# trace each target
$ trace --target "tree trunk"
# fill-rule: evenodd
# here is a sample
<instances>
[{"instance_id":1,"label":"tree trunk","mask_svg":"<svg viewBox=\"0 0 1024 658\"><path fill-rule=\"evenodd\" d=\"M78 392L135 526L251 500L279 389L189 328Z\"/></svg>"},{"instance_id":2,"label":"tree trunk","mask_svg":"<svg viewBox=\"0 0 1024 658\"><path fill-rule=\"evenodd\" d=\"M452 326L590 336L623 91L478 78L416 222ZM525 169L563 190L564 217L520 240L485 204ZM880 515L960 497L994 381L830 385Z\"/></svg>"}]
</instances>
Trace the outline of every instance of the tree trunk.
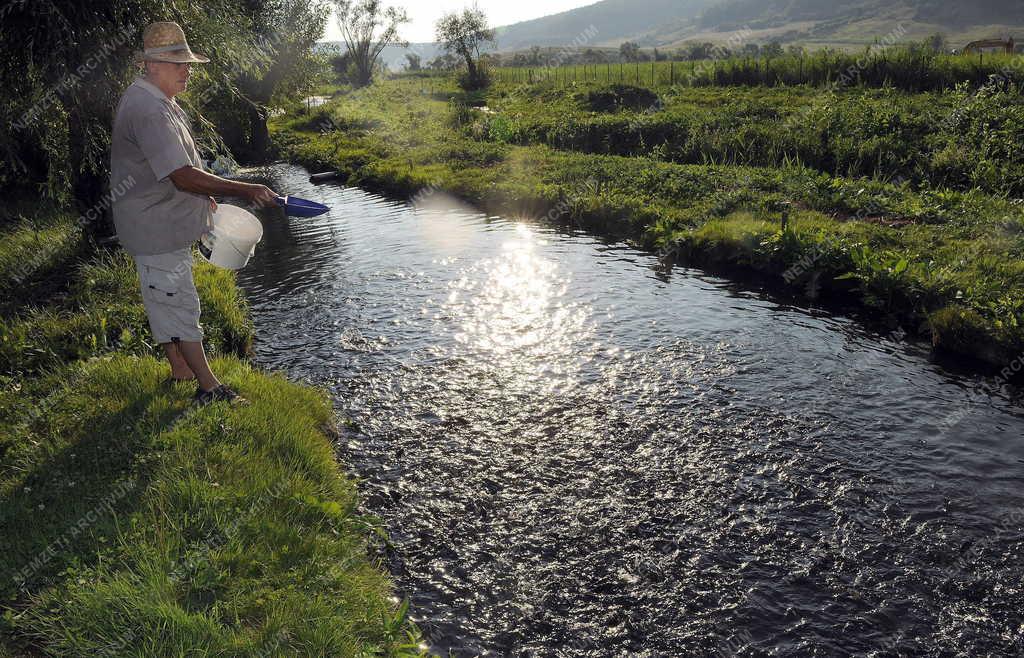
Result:
<instances>
[{"instance_id":1,"label":"tree trunk","mask_svg":"<svg viewBox=\"0 0 1024 658\"><path fill-rule=\"evenodd\" d=\"M479 84L477 66L473 59L472 55L468 49L462 49L461 53L466 62L468 71L468 77L474 89Z\"/></svg>"},{"instance_id":2,"label":"tree trunk","mask_svg":"<svg viewBox=\"0 0 1024 658\"><path fill-rule=\"evenodd\" d=\"M359 48L354 54L357 70L357 86L362 87L370 85L373 79L373 63L370 57L370 53L372 46L372 42L366 41L359 44Z\"/></svg>"},{"instance_id":3,"label":"tree trunk","mask_svg":"<svg viewBox=\"0 0 1024 658\"><path fill-rule=\"evenodd\" d=\"M250 133L250 146L252 150L252 156L254 160L263 161L267 156L270 142L266 111L261 108L251 107L249 109Z\"/></svg>"},{"instance_id":4,"label":"tree trunk","mask_svg":"<svg viewBox=\"0 0 1024 658\"><path fill-rule=\"evenodd\" d=\"M79 220L86 232L94 238L101 238L114 235L115 231L112 221L111 206L113 202L112 191L109 187L110 183L106 176L99 175L94 171L87 171L78 172L73 179L73 200L79 213ZM122 183L118 182L113 185L119 193L123 194Z\"/></svg>"}]
</instances>

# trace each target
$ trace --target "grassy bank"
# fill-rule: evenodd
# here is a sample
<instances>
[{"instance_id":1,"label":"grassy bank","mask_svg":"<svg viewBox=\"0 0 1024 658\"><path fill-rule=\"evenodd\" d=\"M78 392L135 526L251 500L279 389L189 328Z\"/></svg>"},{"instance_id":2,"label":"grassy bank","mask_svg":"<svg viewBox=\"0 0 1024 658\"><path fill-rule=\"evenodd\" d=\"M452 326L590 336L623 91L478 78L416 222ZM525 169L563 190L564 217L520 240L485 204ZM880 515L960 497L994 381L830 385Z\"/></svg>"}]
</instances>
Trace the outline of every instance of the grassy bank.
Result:
<instances>
[{"instance_id":1,"label":"grassy bank","mask_svg":"<svg viewBox=\"0 0 1024 658\"><path fill-rule=\"evenodd\" d=\"M213 369L254 402L249 407L189 409L192 386L167 383L167 364L155 358L131 260L121 252L97 252L82 239L72 218L58 213L33 227L23 220L8 222L0 253L3 287L34 292L9 302L0 325L0 555L0 656L46 655L259 656L284 655L419 655L416 631L392 596L391 585L373 556L378 539L376 520L359 515L354 483L340 474L331 445L333 411L324 393L255 371L241 359L253 335L243 300L230 273L203 265L196 272L210 351L218 355Z\"/></svg>"},{"instance_id":2,"label":"grassy bank","mask_svg":"<svg viewBox=\"0 0 1024 658\"><path fill-rule=\"evenodd\" d=\"M613 101L595 110L595 98L622 93L599 85L562 91L549 84L497 87L472 97L415 80L396 80L366 89L339 93L329 104L310 113L299 108L275 120L272 129L283 156L317 170L340 169L358 186L408 196L440 188L495 212L557 218L598 231L627 237L682 260L712 267L740 268L805 295L855 299L881 321L931 338L937 347L1003 366L1024 350L1024 207L1012 198L964 181L954 186L931 185L924 167L917 182L897 178L898 168L882 168L873 177L837 175L836 167L811 166L789 152L784 138L772 156L757 148L724 147L721 152L750 153L746 158L708 157L705 163L690 162L710 144L728 142L736 131L727 117L762 116L768 130L784 130L787 122L821 109L821 91L808 89L691 90L648 106L623 107ZM725 93L737 94L730 108L717 113L719 124L677 132L694 141L690 156L681 157L671 143L639 130L636 148L620 154L619 129L602 129L601 138L560 138L591 130L590 124L629 125L630 121L671 121L703 104L709 121ZM866 124L883 91L851 89L838 96ZM976 141L990 149L1005 148L1005 132L1019 130L1010 120L986 128L965 119L963 131L981 131ZM868 140L840 120L825 121L833 142L819 145L834 158L841 144L866 144ZM930 96L906 96L899 102L911 107L928 104ZM781 223L784 208L789 220L784 230Z\"/></svg>"}]
</instances>

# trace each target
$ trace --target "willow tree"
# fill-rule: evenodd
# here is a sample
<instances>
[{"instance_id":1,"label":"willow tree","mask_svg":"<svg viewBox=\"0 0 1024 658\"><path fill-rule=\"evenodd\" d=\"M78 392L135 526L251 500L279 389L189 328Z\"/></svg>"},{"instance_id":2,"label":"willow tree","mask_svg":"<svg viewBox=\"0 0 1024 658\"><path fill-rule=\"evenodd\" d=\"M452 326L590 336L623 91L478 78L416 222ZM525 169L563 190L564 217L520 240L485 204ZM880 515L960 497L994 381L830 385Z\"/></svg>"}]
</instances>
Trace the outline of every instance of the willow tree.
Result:
<instances>
[{"instance_id":1,"label":"willow tree","mask_svg":"<svg viewBox=\"0 0 1024 658\"><path fill-rule=\"evenodd\" d=\"M380 0L334 0L336 16L354 69L352 79L357 86L365 86L371 83L376 65L382 51L389 45L407 47L408 43L399 37L399 28L410 20L405 9L396 7L384 7Z\"/></svg>"},{"instance_id":2,"label":"willow tree","mask_svg":"<svg viewBox=\"0 0 1024 658\"><path fill-rule=\"evenodd\" d=\"M109 142L114 110L121 93L138 71L131 54L140 48L144 25L159 20L175 20L183 26L194 49L210 56L209 72L215 75L231 70L235 63L228 55L251 38L250 24L238 0L184 0L170 4L159 0L111 0L83 3L79 0L49 0L45 2L21 2L10 0L0 3L0 120L0 187L21 189L24 194L39 195L63 206L76 205L83 212L100 204L108 182Z\"/></svg>"},{"instance_id":3,"label":"willow tree","mask_svg":"<svg viewBox=\"0 0 1024 658\"><path fill-rule=\"evenodd\" d=\"M436 23L436 38L445 50L461 58L467 67L467 75L459 82L465 89L479 89L485 87L488 82L487 74L480 61L482 45L495 42L495 31L488 26L488 21L483 11L476 6L464 9L461 13L447 13Z\"/></svg>"},{"instance_id":4,"label":"willow tree","mask_svg":"<svg viewBox=\"0 0 1024 658\"><path fill-rule=\"evenodd\" d=\"M263 160L268 153L269 139L267 120L272 110L283 107L288 100L310 92L325 65L314 53L316 43L323 33L329 14L329 4L324 0L242 0L251 26L250 39L233 49L230 59L234 65L229 69L204 78L185 99L193 103L198 116L211 119L227 147L247 160Z\"/></svg>"}]
</instances>

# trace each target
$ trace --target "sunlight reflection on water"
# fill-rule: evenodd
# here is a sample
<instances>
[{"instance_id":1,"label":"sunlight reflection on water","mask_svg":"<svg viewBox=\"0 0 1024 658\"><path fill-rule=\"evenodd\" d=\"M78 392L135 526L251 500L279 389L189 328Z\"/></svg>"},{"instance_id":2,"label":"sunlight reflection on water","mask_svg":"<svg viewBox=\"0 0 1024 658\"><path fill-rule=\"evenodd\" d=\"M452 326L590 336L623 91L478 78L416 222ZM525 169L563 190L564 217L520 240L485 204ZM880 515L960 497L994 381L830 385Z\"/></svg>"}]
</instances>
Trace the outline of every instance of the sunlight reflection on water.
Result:
<instances>
[{"instance_id":1,"label":"sunlight reflection on water","mask_svg":"<svg viewBox=\"0 0 1024 658\"><path fill-rule=\"evenodd\" d=\"M459 272L449 286L451 291L445 308L461 321L461 331L456 335L456 339L505 362L515 357L530 360L543 356L569 352L588 336L588 321L591 311L584 305L567 299L566 294L571 282L571 274L566 272L552 259L539 254L537 248L539 239L529 227L521 224L516 227L516 238L503 241L499 257L481 259Z\"/></svg>"}]
</instances>

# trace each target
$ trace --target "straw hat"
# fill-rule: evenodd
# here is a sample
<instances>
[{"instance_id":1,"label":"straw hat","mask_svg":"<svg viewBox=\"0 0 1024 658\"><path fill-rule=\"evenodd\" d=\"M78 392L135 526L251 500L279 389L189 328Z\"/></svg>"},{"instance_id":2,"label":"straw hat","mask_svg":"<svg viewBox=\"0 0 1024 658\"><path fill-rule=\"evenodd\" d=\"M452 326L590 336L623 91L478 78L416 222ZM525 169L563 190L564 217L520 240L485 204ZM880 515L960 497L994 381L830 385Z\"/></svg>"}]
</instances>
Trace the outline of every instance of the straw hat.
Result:
<instances>
[{"instance_id":1,"label":"straw hat","mask_svg":"<svg viewBox=\"0 0 1024 658\"><path fill-rule=\"evenodd\" d=\"M157 22L149 25L145 28L143 35L143 43L144 51L136 53L136 62L149 61L179 63L206 63L210 61L207 57L193 53L187 43L183 29L175 22Z\"/></svg>"}]
</instances>

